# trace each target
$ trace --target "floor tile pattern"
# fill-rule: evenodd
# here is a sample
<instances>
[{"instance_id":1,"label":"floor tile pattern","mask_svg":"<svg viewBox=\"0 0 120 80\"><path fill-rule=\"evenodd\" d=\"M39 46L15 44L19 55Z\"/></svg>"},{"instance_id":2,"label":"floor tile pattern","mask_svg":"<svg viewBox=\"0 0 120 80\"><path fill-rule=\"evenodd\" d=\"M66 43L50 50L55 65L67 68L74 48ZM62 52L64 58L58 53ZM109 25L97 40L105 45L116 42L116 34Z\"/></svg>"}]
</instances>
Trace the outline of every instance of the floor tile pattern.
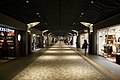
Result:
<instances>
[{"instance_id":1,"label":"floor tile pattern","mask_svg":"<svg viewBox=\"0 0 120 80\"><path fill-rule=\"evenodd\" d=\"M28 66L22 71L13 78L12 80L111 80L109 79L108 78L108 77L100 72L88 62L81 57L70 48L62 42L59 42L57 43L46 51L43 55L39 57L32 63Z\"/></svg>"}]
</instances>

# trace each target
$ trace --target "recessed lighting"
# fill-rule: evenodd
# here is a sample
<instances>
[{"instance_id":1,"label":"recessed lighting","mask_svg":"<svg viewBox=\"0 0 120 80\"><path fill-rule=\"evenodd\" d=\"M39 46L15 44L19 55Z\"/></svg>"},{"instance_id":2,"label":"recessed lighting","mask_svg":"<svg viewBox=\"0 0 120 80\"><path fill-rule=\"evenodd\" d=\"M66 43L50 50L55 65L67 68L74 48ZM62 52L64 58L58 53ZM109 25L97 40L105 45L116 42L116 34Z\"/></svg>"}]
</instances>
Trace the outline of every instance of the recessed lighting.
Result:
<instances>
[{"instance_id":1,"label":"recessed lighting","mask_svg":"<svg viewBox=\"0 0 120 80\"><path fill-rule=\"evenodd\" d=\"M84 13L81 13L81 15L84 15Z\"/></svg>"},{"instance_id":2,"label":"recessed lighting","mask_svg":"<svg viewBox=\"0 0 120 80\"><path fill-rule=\"evenodd\" d=\"M29 1L27 0L26 3L29 3Z\"/></svg>"},{"instance_id":3,"label":"recessed lighting","mask_svg":"<svg viewBox=\"0 0 120 80\"><path fill-rule=\"evenodd\" d=\"M72 24L75 25L75 22Z\"/></svg>"},{"instance_id":4,"label":"recessed lighting","mask_svg":"<svg viewBox=\"0 0 120 80\"><path fill-rule=\"evenodd\" d=\"M42 17L40 15L37 17Z\"/></svg>"},{"instance_id":5,"label":"recessed lighting","mask_svg":"<svg viewBox=\"0 0 120 80\"><path fill-rule=\"evenodd\" d=\"M94 2L95 1L91 1L92 5Z\"/></svg>"},{"instance_id":6,"label":"recessed lighting","mask_svg":"<svg viewBox=\"0 0 120 80\"><path fill-rule=\"evenodd\" d=\"M45 24L46 25L48 25L46 21Z\"/></svg>"},{"instance_id":7,"label":"recessed lighting","mask_svg":"<svg viewBox=\"0 0 120 80\"><path fill-rule=\"evenodd\" d=\"M39 15L39 13L35 13L38 15Z\"/></svg>"}]
</instances>

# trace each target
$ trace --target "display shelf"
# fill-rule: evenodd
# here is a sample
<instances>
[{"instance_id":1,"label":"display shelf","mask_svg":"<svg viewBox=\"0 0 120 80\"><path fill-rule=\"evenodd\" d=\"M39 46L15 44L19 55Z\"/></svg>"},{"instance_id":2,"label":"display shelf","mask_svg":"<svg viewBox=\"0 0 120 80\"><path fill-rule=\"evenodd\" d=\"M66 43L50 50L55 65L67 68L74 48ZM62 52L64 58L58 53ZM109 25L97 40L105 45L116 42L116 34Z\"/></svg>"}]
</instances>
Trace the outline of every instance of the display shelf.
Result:
<instances>
[{"instance_id":1,"label":"display shelf","mask_svg":"<svg viewBox=\"0 0 120 80\"><path fill-rule=\"evenodd\" d=\"M13 47L15 46L15 36L13 35L8 35L6 36L2 34L1 36L0 34L0 48L2 48L2 44L5 38L6 38L8 45L9 48L13 49L15 49ZM11 48L11 47L12 47L12 48Z\"/></svg>"},{"instance_id":2,"label":"display shelf","mask_svg":"<svg viewBox=\"0 0 120 80\"><path fill-rule=\"evenodd\" d=\"M10 40L15 39L13 37L11 38L7 38L5 39Z\"/></svg>"},{"instance_id":3,"label":"display shelf","mask_svg":"<svg viewBox=\"0 0 120 80\"><path fill-rule=\"evenodd\" d=\"M11 43L15 42L13 40L11 41L11 40L6 42Z\"/></svg>"}]
</instances>

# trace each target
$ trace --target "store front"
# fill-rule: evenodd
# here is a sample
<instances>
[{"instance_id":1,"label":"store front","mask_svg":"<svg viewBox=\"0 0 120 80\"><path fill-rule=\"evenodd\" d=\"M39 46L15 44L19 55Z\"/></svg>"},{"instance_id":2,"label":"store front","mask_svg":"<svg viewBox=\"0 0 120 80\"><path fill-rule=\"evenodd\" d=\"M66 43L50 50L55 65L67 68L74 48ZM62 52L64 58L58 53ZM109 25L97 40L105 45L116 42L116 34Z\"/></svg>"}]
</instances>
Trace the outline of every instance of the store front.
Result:
<instances>
[{"instance_id":1,"label":"store front","mask_svg":"<svg viewBox=\"0 0 120 80\"><path fill-rule=\"evenodd\" d=\"M7 55L10 56L15 56L15 30L7 27L1 26L0 27L0 57L2 58L4 54L3 50L2 52L2 47L4 40L7 40L8 47L8 51L9 50Z\"/></svg>"},{"instance_id":2,"label":"store front","mask_svg":"<svg viewBox=\"0 0 120 80\"><path fill-rule=\"evenodd\" d=\"M43 44L42 43L42 32L39 30L35 28L32 28L30 32L28 32L28 51L30 55L32 52L36 52L36 51L40 50L40 47L41 49Z\"/></svg>"},{"instance_id":3,"label":"store front","mask_svg":"<svg viewBox=\"0 0 120 80\"><path fill-rule=\"evenodd\" d=\"M52 43L52 39L53 39L51 35L48 35L48 45L51 45Z\"/></svg>"},{"instance_id":4,"label":"store front","mask_svg":"<svg viewBox=\"0 0 120 80\"><path fill-rule=\"evenodd\" d=\"M43 47L47 47L48 43L48 37L44 35L43 38Z\"/></svg>"},{"instance_id":5,"label":"store front","mask_svg":"<svg viewBox=\"0 0 120 80\"><path fill-rule=\"evenodd\" d=\"M7 45L8 49L8 52L7 57L15 57L22 56L26 54L25 51L26 47L25 49L25 43L24 39L25 41L24 37L23 39L24 31L15 29L16 28L12 28L6 25L2 26L0 26L0 55L1 59L4 55L4 54L2 46L4 41L7 40L8 47Z\"/></svg>"},{"instance_id":6,"label":"store front","mask_svg":"<svg viewBox=\"0 0 120 80\"><path fill-rule=\"evenodd\" d=\"M71 44L72 40L72 36L69 36L68 39L68 45L71 45L72 43Z\"/></svg>"},{"instance_id":7,"label":"store front","mask_svg":"<svg viewBox=\"0 0 120 80\"><path fill-rule=\"evenodd\" d=\"M76 47L77 35L75 33L73 36L72 43L72 47Z\"/></svg>"},{"instance_id":8,"label":"store front","mask_svg":"<svg viewBox=\"0 0 120 80\"><path fill-rule=\"evenodd\" d=\"M97 54L105 57L110 60L114 62L116 61L116 54L117 56L120 52L120 25L116 25L114 26L105 28L97 30Z\"/></svg>"},{"instance_id":9,"label":"store front","mask_svg":"<svg viewBox=\"0 0 120 80\"><path fill-rule=\"evenodd\" d=\"M13 18L8 16L1 13L0 14L0 47L1 49L1 45L4 39L6 39L8 44L9 52L8 57L10 57L10 60L12 58L21 56L26 55L28 54L28 50L27 41L28 39L26 35L27 35L27 25ZM0 57L2 53L0 51Z\"/></svg>"},{"instance_id":10,"label":"store front","mask_svg":"<svg viewBox=\"0 0 120 80\"><path fill-rule=\"evenodd\" d=\"M38 34L32 34L32 50L36 50L36 49L40 48L40 35Z\"/></svg>"}]
</instances>

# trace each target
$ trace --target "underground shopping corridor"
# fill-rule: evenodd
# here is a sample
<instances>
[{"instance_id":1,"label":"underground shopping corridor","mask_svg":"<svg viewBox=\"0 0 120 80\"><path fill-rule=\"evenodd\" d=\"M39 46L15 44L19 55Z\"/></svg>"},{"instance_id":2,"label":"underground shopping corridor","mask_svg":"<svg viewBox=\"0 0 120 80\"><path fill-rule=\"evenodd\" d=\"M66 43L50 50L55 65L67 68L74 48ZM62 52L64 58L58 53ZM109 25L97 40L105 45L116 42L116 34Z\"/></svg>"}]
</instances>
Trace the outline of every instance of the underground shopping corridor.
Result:
<instances>
[{"instance_id":1,"label":"underground shopping corridor","mask_svg":"<svg viewBox=\"0 0 120 80\"><path fill-rule=\"evenodd\" d=\"M3 66L6 64L1 65L0 67L0 71L4 72L2 73L0 73L0 80L113 80L111 76L109 76L97 68L95 64L94 66L89 60L85 60L85 56L83 55L82 55L73 49L68 45L67 45L61 41L59 41L51 47L43 51L43 53L40 52L39 55L34 55L31 61L30 60L27 56L27 59L26 57L21 60L16 60L13 62L6 63L7 66ZM7 70L2 69L3 67L8 69L10 70ZM6 71L6 74L5 72Z\"/></svg>"}]
</instances>

